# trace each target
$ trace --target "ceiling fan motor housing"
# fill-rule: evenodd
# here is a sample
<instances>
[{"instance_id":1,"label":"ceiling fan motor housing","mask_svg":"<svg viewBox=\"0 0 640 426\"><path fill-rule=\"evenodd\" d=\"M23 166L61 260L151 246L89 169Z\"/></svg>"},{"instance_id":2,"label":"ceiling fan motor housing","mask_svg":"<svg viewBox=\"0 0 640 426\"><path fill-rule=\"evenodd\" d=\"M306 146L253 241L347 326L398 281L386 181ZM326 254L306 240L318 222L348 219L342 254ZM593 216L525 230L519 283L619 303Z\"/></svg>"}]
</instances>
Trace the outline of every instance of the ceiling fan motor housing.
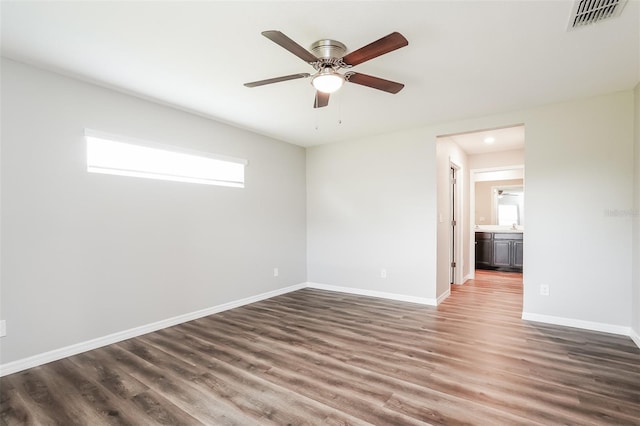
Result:
<instances>
[{"instance_id":1,"label":"ceiling fan motor housing","mask_svg":"<svg viewBox=\"0 0 640 426\"><path fill-rule=\"evenodd\" d=\"M311 52L317 57L321 59L330 59L334 58L338 59L343 57L346 51L346 46L342 43L334 40L328 39L325 39L314 42L311 46Z\"/></svg>"}]
</instances>

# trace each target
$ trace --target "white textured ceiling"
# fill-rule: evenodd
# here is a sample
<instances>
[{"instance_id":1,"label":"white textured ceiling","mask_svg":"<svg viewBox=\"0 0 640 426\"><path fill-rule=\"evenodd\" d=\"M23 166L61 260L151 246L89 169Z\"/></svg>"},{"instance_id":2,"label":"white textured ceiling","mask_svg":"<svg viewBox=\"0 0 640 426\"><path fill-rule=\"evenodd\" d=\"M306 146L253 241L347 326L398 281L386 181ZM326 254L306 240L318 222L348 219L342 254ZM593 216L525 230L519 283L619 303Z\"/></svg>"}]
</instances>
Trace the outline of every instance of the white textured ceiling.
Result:
<instances>
[{"instance_id":1,"label":"white textured ceiling","mask_svg":"<svg viewBox=\"0 0 640 426\"><path fill-rule=\"evenodd\" d=\"M512 127L495 129L490 129L454 135L443 136L437 139L447 139L458 145L462 150L471 155L512 150L522 150L525 146L525 127L522 125ZM492 137L493 142L488 144L485 140Z\"/></svg>"},{"instance_id":2,"label":"white textured ceiling","mask_svg":"<svg viewBox=\"0 0 640 426\"><path fill-rule=\"evenodd\" d=\"M572 1L469 1L303 2L166 2L162 1L130 2L2 2L1 18L2 56L81 78L167 104L303 146L346 140L397 130L513 110L632 88L639 81L640 33L640 2L629 0L620 17L571 32L566 31ZM249 89L242 83L301 72L313 72L310 66L259 34L265 30L280 30L306 48L317 39L332 38L345 43L350 51L397 30L409 40L409 46L357 66L356 71L404 83L405 89L396 96L354 84L346 85L325 109L312 109L314 92L307 78Z\"/></svg>"}]
</instances>

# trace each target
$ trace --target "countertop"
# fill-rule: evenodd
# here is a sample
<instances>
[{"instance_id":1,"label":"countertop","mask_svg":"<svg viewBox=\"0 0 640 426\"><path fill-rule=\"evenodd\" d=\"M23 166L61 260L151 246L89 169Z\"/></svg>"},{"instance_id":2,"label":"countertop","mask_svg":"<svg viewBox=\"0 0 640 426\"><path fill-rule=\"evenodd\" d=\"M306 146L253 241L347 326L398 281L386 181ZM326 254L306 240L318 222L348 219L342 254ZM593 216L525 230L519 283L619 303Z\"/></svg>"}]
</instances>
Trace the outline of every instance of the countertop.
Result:
<instances>
[{"instance_id":1,"label":"countertop","mask_svg":"<svg viewBox=\"0 0 640 426\"><path fill-rule=\"evenodd\" d=\"M523 233L524 229L518 226L516 230L509 226L487 225L485 226L476 226L474 230L477 232L505 233Z\"/></svg>"}]
</instances>

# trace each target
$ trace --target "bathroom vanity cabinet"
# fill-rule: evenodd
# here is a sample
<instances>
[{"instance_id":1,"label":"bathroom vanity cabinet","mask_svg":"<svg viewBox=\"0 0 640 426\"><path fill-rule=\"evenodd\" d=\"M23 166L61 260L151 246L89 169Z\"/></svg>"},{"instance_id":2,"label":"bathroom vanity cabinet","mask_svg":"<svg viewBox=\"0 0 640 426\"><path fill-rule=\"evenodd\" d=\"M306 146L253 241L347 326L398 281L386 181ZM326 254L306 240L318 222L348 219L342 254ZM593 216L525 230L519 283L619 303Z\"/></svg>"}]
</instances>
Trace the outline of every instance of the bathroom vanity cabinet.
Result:
<instances>
[{"instance_id":1,"label":"bathroom vanity cabinet","mask_svg":"<svg viewBox=\"0 0 640 426\"><path fill-rule=\"evenodd\" d=\"M489 269L522 272L523 260L523 232L475 232L475 265L476 269Z\"/></svg>"}]
</instances>

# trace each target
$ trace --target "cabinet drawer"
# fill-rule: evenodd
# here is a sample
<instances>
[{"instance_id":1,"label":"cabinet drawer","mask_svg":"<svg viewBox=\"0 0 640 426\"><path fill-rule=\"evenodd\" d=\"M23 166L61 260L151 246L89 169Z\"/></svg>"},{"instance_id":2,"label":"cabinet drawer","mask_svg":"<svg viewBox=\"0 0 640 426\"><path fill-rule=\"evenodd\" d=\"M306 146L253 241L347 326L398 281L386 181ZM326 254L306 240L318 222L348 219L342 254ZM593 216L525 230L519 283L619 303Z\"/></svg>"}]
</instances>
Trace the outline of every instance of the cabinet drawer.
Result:
<instances>
[{"instance_id":1,"label":"cabinet drawer","mask_svg":"<svg viewBox=\"0 0 640 426\"><path fill-rule=\"evenodd\" d=\"M523 234L521 233L495 233L494 235L494 239L497 240L522 240L523 238Z\"/></svg>"},{"instance_id":2,"label":"cabinet drawer","mask_svg":"<svg viewBox=\"0 0 640 426\"><path fill-rule=\"evenodd\" d=\"M489 232L477 232L476 231L475 236L476 241L481 240L491 240L493 234Z\"/></svg>"}]
</instances>

